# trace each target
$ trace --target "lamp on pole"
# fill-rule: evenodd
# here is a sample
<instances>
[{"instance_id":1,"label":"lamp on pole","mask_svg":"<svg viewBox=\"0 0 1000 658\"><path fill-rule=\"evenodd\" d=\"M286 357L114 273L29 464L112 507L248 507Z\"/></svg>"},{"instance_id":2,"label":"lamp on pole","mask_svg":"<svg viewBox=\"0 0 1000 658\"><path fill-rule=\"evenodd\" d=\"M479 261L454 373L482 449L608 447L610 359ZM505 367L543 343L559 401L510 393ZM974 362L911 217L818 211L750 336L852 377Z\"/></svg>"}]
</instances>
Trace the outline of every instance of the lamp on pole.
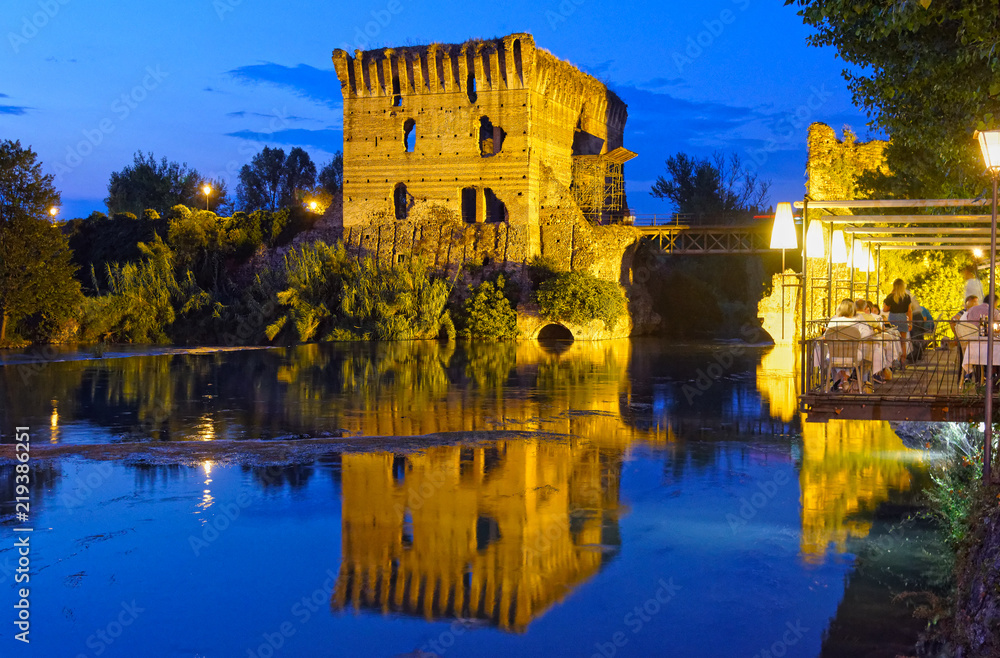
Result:
<instances>
[{"instance_id":1,"label":"lamp on pole","mask_svg":"<svg viewBox=\"0 0 1000 658\"><path fill-rule=\"evenodd\" d=\"M54 206L49 208L48 212L53 221L54 221L59 212L59 208Z\"/></svg>"},{"instance_id":2,"label":"lamp on pole","mask_svg":"<svg viewBox=\"0 0 1000 658\"><path fill-rule=\"evenodd\" d=\"M983 476L986 481L991 481L992 459L993 391L993 355L994 331L993 310L996 304L995 279L998 177L1000 173L1000 130L976 131L976 132L986 165L992 176L992 206L990 252L990 277L989 281L990 311L987 327L987 362L984 435L984 455Z\"/></svg>"},{"instance_id":3,"label":"lamp on pole","mask_svg":"<svg viewBox=\"0 0 1000 658\"><path fill-rule=\"evenodd\" d=\"M785 249L798 249L798 244L791 203L783 202L777 204L770 242L770 249L781 249L782 257L781 281L782 285L781 294L782 318L782 341L785 337L785 300L784 296L785 282Z\"/></svg>"},{"instance_id":4,"label":"lamp on pole","mask_svg":"<svg viewBox=\"0 0 1000 658\"><path fill-rule=\"evenodd\" d=\"M202 191L205 196L206 202L206 212L209 207L209 197L212 191L212 187L206 183L202 188Z\"/></svg>"}]
</instances>

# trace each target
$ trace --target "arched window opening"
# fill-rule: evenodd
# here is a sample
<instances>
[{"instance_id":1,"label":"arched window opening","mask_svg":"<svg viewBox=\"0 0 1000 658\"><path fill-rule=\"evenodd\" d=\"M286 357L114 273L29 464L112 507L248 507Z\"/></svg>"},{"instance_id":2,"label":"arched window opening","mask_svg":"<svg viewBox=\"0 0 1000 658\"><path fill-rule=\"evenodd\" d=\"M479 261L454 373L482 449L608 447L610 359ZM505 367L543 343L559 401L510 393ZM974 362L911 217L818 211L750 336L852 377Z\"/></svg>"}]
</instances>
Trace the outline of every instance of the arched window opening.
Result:
<instances>
[{"instance_id":1,"label":"arched window opening","mask_svg":"<svg viewBox=\"0 0 1000 658\"><path fill-rule=\"evenodd\" d=\"M481 157L488 157L501 152L506 133L498 126L494 126L488 117L483 116L480 120L479 142Z\"/></svg>"},{"instance_id":2,"label":"arched window opening","mask_svg":"<svg viewBox=\"0 0 1000 658\"><path fill-rule=\"evenodd\" d=\"M399 183L394 187L393 197L395 216L396 219L401 220L407 218L410 202L410 198L405 183Z\"/></svg>"},{"instance_id":3,"label":"arched window opening","mask_svg":"<svg viewBox=\"0 0 1000 658\"><path fill-rule=\"evenodd\" d=\"M474 74L470 73L467 79L466 88L469 102L473 104L476 103L478 97L476 89L476 80Z\"/></svg>"},{"instance_id":4,"label":"arched window opening","mask_svg":"<svg viewBox=\"0 0 1000 658\"><path fill-rule=\"evenodd\" d=\"M506 222L508 218L506 206L495 194L491 189L487 188L484 191L485 217L485 221L489 223L495 223Z\"/></svg>"},{"instance_id":5,"label":"arched window opening","mask_svg":"<svg viewBox=\"0 0 1000 658\"><path fill-rule=\"evenodd\" d=\"M467 187L462 189L461 194L461 209L463 222L471 224L476 223L477 215L477 199L478 195L476 189L472 187Z\"/></svg>"},{"instance_id":6,"label":"arched window opening","mask_svg":"<svg viewBox=\"0 0 1000 658\"><path fill-rule=\"evenodd\" d=\"M403 143L405 151L409 153L414 152L416 138L415 123L415 119L409 118L404 122L403 129Z\"/></svg>"}]
</instances>

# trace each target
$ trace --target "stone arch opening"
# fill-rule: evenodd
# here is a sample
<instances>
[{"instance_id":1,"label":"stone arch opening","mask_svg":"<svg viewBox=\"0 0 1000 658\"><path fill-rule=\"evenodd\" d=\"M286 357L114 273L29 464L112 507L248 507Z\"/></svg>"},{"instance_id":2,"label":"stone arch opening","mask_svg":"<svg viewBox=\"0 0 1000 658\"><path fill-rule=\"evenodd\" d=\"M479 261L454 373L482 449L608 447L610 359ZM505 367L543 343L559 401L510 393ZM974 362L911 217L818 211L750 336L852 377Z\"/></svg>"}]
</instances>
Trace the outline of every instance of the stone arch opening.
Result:
<instances>
[{"instance_id":1,"label":"stone arch opening","mask_svg":"<svg viewBox=\"0 0 1000 658\"><path fill-rule=\"evenodd\" d=\"M489 157L501 152L506 133L499 126L495 126L487 116L481 116L480 121L479 140L480 152L482 157Z\"/></svg>"},{"instance_id":2,"label":"stone arch opening","mask_svg":"<svg viewBox=\"0 0 1000 658\"><path fill-rule=\"evenodd\" d=\"M405 183L398 183L395 187L393 193L393 198L395 218L399 220L406 219L409 208L409 195Z\"/></svg>"},{"instance_id":3,"label":"stone arch opening","mask_svg":"<svg viewBox=\"0 0 1000 658\"><path fill-rule=\"evenodd\" d=\"M403 143L405 152L411 153L414 152L416 139L415 122L414 118L407 118L403 125Z\"/></svg>"},{"instance_id":4,"label":"stone arch opening","mask_svg":"<svg viewBox=\"0 0 1000 658\"><path fill-rule=\"evenodd\" d=\"M490 188L485 188L483 192L483 199L485 207L485 215L484 220L488 223L495 223L506 222L508 218L506 205L496 195Z\"/></svg>"},{"instance_id":5,"label":"stone arch opening","mask_svg":"<svg viewBox=\"0 0 1000 658\"><path fill-rule=\"evenodd\" d=\"M573 341L574 337L571 331L563 325L558 323L551 323L545 326L538 332L537 340L542 341Z\"/></svg>"},{"instance_id":6,"label":"stone arch opening","mask_svg":"<svg viewBox=\"0 0 1000 658\"><path fill-rule=\"evenodd\" d=\"M478 192L476 188L472 187L466 187L461 190L461 212L463 222L470 224L476 223L478 214Z\"/></svg>"}]
</instances>

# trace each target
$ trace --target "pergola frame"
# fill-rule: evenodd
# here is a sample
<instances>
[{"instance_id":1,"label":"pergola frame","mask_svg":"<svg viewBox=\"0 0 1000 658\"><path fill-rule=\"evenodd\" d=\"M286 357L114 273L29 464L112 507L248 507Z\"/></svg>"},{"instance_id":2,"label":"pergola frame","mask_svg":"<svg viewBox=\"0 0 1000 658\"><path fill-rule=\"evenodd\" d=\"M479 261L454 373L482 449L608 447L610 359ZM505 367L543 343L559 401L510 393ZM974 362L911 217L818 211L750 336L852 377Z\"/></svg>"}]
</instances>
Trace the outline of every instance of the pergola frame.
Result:
<instances>
[{"instance_id":1,"label":"pergola frame","mask_svg":"<svg viewBox=\"0 0 1000 658\"><path fill-rule=\"evenodd\" d=\"M964 215L900 214L874 214L854 215L832 214L810 218L809 210L847 210L863 209L876 210L907 209L974 208L989 207L992 199L850 200L811 200L807 197L794 203L794 208L802 210L802 252L801 341L805 345L812 293L816 285L810 289L806 233L810 219L830 224L831 233L835 223L851 240L850 253L854 253L853 244L858 241L867 243L875 261L876 289L880 288L880 250L912 250L971 251L976 246L989 247L991 215L975 214ZM833 294L833 252L831 239L831 248L826 250L827 267L826 286L827 299L826 308L827 315L832 314ZM804 346L801 353L802 390L805 390L806 354ZM854 266L849 262L851 297L854 292ZM865 283L866 298L872 273L868 272L868 278ZM824 241L828 230L824 226ZM973 225L961 227L955 224Z\"/></svg>"}]
</instances>

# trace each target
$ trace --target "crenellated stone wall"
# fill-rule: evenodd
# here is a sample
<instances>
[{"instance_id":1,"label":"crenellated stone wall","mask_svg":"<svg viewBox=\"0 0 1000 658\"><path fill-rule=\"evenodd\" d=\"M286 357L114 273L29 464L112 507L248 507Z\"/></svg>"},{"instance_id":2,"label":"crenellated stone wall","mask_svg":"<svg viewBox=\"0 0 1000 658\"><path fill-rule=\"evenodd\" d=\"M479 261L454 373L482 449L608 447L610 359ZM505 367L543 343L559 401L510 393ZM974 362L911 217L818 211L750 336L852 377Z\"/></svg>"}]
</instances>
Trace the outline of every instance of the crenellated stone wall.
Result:
<instances>
[{"instance_id":1,"label":"crenellated stone wall","mask_svg":"<svg viewBox=\"0 0 1000 658\"><path fill-rule=\"evenodd\" d=\"M615 253L620 257L639 234L631 231L625 247L622 230L596 227L586 221L572 193L574 156L599 157L622 147L627 107L606 85L537 47L531 35L519 33L497 39L354 52L334 51L333 57L344 99L344 236L353 245L394 259L419 243L450 262L460 254L521 263L537 256L551 257L567 268L584 268L604 278L621 279L622 262L611 262Z\"/></svg>"}]
</instances>

